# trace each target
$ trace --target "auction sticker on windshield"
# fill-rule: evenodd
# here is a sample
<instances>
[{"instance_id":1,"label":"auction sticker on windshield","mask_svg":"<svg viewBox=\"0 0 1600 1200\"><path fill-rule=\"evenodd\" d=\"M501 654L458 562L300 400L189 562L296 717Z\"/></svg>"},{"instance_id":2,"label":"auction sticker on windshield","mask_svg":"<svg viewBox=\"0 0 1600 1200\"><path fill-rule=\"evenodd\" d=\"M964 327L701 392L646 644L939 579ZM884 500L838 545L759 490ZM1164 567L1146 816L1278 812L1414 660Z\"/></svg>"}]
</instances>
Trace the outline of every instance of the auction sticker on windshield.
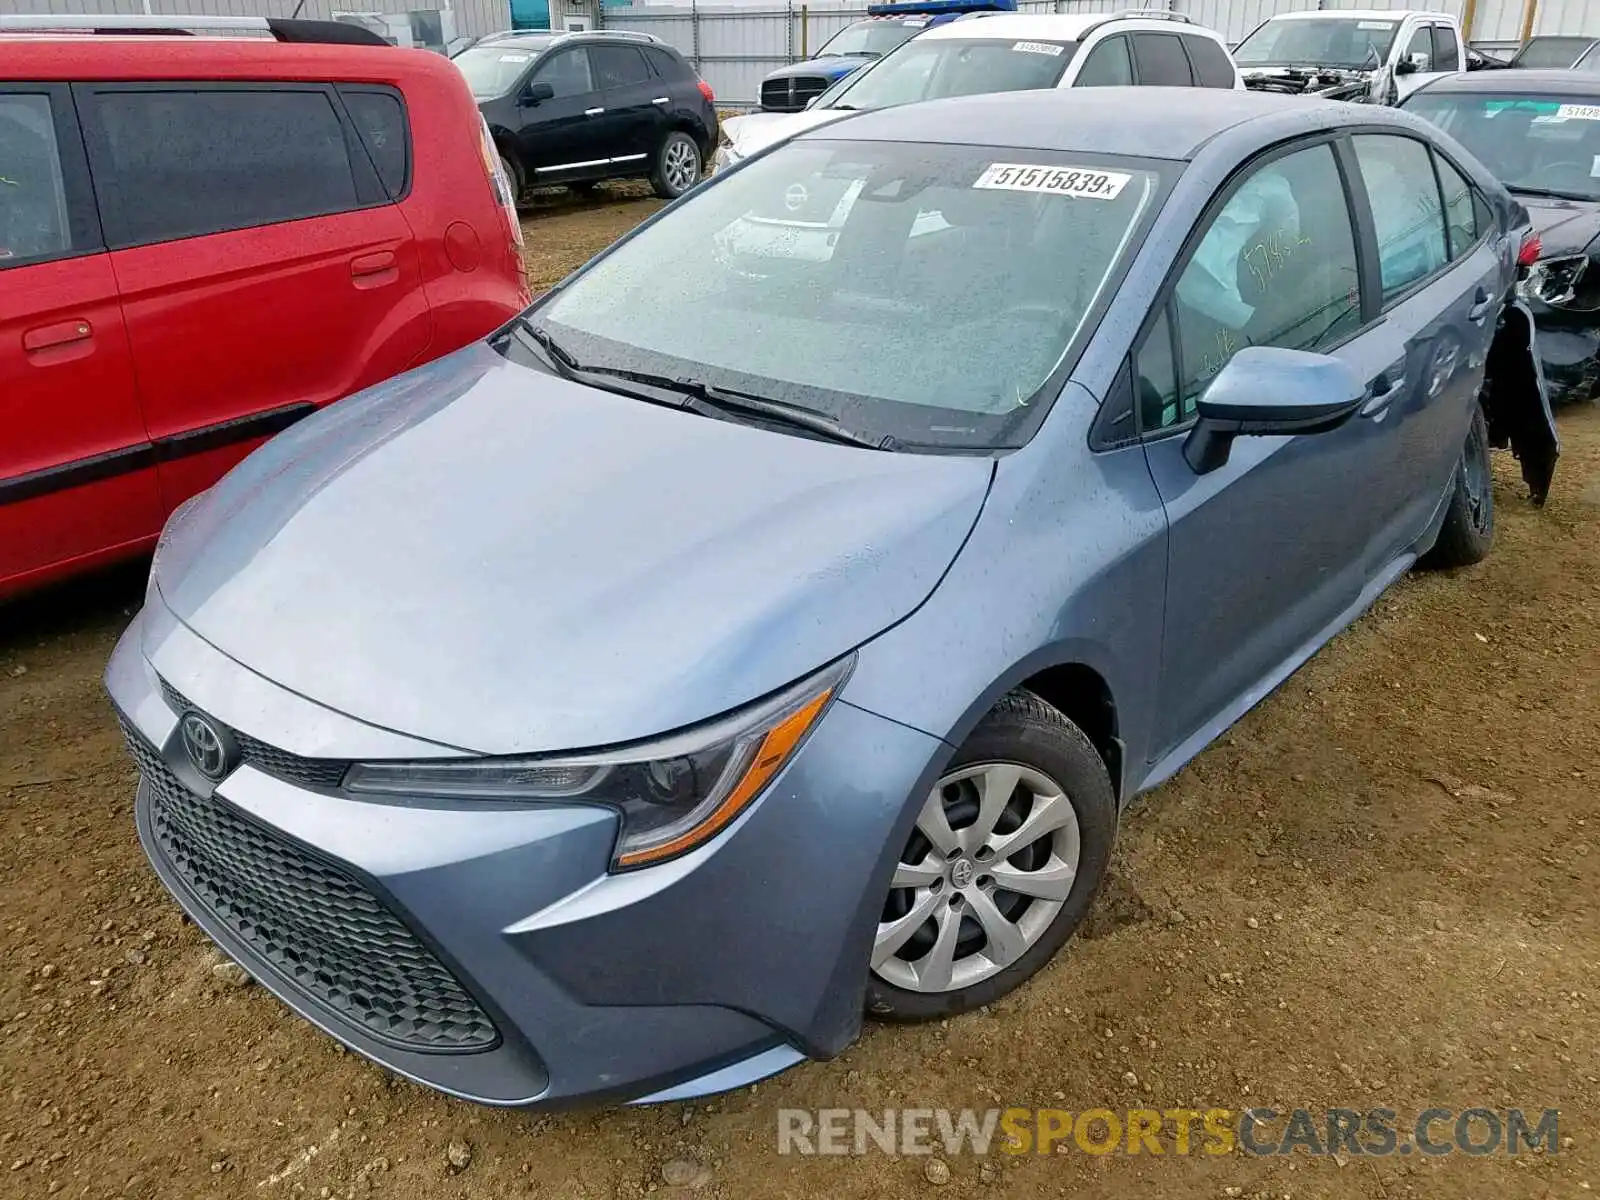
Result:
<instances>
[{"instance_id":1,"label":"auction sticker on windshield","mask_svg":"<svg viewBox=\"0 0 1600 1200\"><path fill-rule=\"evenodd\" d=\"M1128 174L1095 169L1007 163L993 163L985 169L972 186L979 189L996 189L1043 193L1101 200L1114 200L1132 177Z\"/></svg>"},{"instance_id":2,"label":"auction sticker on windshield","mask_svg":"<svg viewBox=\"0 0 1600 1200\"><path fill-rule=\"evenodd\" d=\"M1063 46L1056 44L1028 41L1020 41L1015 43L1012 48L1014 52L1032 53L1059 56L1063 51Z\"/></svg>"},{"instance_id":3,"label":"auction sticker on windshield","mask_svg":"<svg viewBox=\"0 0 1600 1200\"><path fill-rule=\"evenodd\" d=\"M1600 105L1561 104L1557 111L1556 116L1558 120L1579 120L1600 121Z\"/></svg>"}]
</instances>

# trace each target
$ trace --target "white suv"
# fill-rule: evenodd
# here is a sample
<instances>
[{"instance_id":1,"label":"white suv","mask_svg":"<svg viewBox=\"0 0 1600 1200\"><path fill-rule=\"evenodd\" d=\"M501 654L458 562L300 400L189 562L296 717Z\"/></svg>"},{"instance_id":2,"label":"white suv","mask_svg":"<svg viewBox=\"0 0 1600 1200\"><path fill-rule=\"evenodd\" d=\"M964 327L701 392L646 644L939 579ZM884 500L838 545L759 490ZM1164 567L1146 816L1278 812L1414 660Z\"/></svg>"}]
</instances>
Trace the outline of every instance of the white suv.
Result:
<instances>
[{"instance_id":1,"label":"white suv","mask_svg":"<svg viewBox=\"0 0 1600 1200\"><path fill-rule=\"evenodd\" d=\"M1146 85L1243 89L1240 74L1220 35L1176 13L1156 10L1089 14L976 14L930 28L870 65L840 80L798 114L757 113L726 120L712 168L718 171L770 145L854 111L968 94L1066 87Z\"/></svg>"}]
</instances>

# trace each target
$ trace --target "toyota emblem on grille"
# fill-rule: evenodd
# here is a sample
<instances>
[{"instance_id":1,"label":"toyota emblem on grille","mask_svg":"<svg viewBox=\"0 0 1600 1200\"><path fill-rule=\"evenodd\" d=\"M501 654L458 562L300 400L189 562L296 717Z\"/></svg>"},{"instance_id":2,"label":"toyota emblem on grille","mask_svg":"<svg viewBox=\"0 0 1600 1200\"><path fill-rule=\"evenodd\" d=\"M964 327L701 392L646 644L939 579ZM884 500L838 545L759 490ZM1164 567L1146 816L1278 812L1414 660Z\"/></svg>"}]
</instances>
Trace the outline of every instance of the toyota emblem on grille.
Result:
<instances>
[{"instance_id":1,"label":"toyota emblem on grille","mask_svg":"<svg viewBox=\"0 0 1600 1200\"><path fill-rule=\"evenodd\" d=\"M215 783L226 777L231 765L229 747L222 733L210 720L195 711L183 715L181 723L181 734L183 746L188 759L199 773Z\"/></svg>"}]
</instances>

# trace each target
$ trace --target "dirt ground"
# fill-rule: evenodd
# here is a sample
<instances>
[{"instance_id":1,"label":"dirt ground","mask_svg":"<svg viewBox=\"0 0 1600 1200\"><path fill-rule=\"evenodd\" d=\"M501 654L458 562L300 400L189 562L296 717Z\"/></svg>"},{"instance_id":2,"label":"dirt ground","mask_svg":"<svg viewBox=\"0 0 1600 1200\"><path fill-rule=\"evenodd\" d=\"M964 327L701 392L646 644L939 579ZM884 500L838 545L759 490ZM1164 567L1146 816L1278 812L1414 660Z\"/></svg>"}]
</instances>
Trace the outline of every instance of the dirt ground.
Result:
<instances>
[{"instance_id":1,"label":"dirt ground","mask_svg":"<svg viewBox=\"0 0 1600 1200\"><path fill-rule=\"evenodd\" d=\"M1203 1198L1589 1197L1600 1184L1595 1111L1600 1098L1600 817L1594 801L1600 758L1600 409L1563 414L1565 453L1547 509L1531 509L1508 461L1497 464L1498 539L1488 562L1460 574L1411 577L1182 774L1129 813L1110 885L1084 935L1031 985L985 1014L918 1028L874 1028L845 1055L706 1104L552 1116L495 1112L444 1099L342 1052L262 990L217 976L213 950L157 885L136 844L131 811L134 779L99 684L104 661L141 594L137 568L0 610L0 1196L497 1198L869 1198L906 1195ZM1561 1108L1557 1154L1344 1159L1084 1155L950 1157L947 1178L921 1158L779 1156L775 1112L781 1108L1015 1105L1086 1108L1295 1106ZM547 286L655 206L610 192L598 207L552 201L526 221L533 283Z\"/></svg>"}]
</instances>

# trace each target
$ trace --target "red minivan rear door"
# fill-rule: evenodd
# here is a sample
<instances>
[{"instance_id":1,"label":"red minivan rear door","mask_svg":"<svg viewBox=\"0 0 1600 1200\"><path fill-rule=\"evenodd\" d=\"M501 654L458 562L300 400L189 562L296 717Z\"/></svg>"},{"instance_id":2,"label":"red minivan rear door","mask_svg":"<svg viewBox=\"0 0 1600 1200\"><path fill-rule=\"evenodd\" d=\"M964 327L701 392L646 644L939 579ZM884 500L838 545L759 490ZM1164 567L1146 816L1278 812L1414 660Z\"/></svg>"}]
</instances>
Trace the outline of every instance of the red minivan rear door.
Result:
<instances>
[{"instance_id":1,"label":"red minivan rear door","mask_svg":"<svg viewBox=\"0 0 1600 1200\"><path fill-rule=\"evenodd\" d=\"M105 84L75 87L103 222L130 337L139 396L157 455L163 499L168 510L211 484L258 443L313 409L402 371L422 359L429 345L430 321L415 238L385 186L335 87L314 82Z\"/></svg>"},{"instance_id":2,"label":"red minivan rear door","mask_svg":"<svg viewBox=\"0 0 1600 1200\"><path fill-rule=\"evenodd\" d=\"M153 454L136 399L129 350L110 260L103 245L68 85L0 82L0 594L12 592L101 559L132 552L158 533L161 517Z\"/></svg>"}]
</instances>

